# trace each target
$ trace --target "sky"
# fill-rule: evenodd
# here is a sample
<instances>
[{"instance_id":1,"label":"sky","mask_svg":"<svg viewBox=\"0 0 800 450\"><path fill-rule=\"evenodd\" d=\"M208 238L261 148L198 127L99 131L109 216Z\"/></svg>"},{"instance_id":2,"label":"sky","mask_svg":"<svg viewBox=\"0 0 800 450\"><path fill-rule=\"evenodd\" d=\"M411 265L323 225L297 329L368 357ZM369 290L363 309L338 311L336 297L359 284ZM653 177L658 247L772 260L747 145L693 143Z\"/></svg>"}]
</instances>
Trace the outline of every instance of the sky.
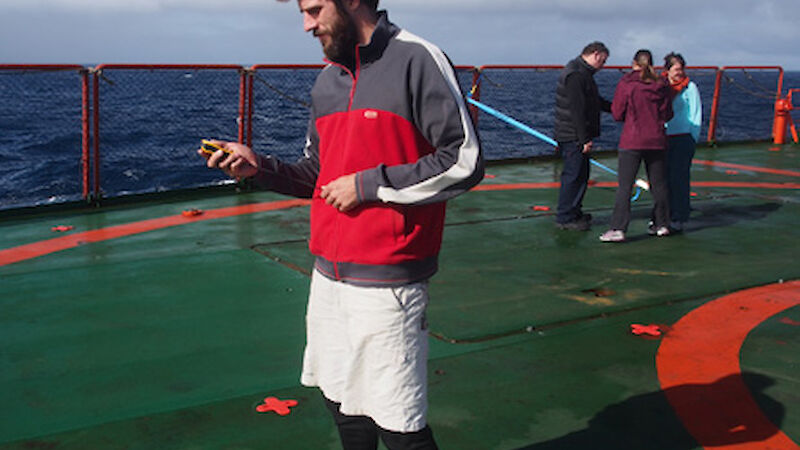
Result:
<instances>
[{"instance_id":1,"label":"sky","mask_svg":"<svg viewBox=\"0 0 800 450\"><path fill-rule=\"evenodd\" d=\"M689 65L781 65L787 70L800 70L800 10L798 0L547 0L381 0L380 7L389 11L390 20L441 47L456 65L513 64L563 64L577 55L585 44L599 39L612 51L608 64L627 65L638 48L650 48L659 64L663 55L674 50L683 54ZM272 0L0 0L0 63L98 64L103 63L205 63L236 64L321 63L323 57L317 40L302 31L302 19L295 1L283 3Z\"/></svg>"}]
</instances>

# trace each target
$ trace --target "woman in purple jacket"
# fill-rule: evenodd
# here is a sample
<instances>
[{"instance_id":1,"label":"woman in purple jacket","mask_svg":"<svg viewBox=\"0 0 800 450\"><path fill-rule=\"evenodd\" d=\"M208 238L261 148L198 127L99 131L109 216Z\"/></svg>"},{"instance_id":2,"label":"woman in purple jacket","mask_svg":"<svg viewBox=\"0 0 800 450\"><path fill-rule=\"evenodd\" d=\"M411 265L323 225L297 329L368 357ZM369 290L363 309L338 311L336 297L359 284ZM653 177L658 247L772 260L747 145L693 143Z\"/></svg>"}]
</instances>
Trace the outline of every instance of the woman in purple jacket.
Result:
<instances>
[{"instance_id":1,"label":"woman in purple jacket","mask_svg":"<svg viewBox=\"0 0 800 450\"><path fill-rule=\"evenodd\" d=\"M656 73L652 64L652 53L647 50L639 50L634 57L632 65L633 71L624 75L617 86L612 104L612 114L615 120L624 122L619 144L618 161L618 188L609 230L599 237L602 242L624 242L630 218L630 202L632 187L642 160L644 160L654 204L652 215L655 236L667 236L670 232L668 226L670 220L668 190L666 176L666 156L667 140L665 132L665 123L671 119L673 115L669 88Z\"/></svg>"}]
</instances>

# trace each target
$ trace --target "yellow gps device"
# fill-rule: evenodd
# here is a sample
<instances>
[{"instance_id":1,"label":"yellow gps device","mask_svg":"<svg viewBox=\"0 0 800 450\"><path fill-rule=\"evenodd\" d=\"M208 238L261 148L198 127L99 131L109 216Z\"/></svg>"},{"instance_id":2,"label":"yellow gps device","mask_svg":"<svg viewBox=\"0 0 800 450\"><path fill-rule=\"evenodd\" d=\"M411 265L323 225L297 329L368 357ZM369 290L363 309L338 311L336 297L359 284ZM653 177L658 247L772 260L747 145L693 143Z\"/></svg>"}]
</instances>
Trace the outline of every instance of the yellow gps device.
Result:
<instances>
[{"instance_id":1,"label":"yellow gps device","mask_svg":"<svg viewBox=\"0 0 800 450\"><path fill-rule=\"evenodd\" d=\"M209 155L215 153L216 151L221 150L226 153L230 155L231 151L222 147L221 146L210 141L205 139L201 140L201 151Z\"/></svg>"}]
</instances>

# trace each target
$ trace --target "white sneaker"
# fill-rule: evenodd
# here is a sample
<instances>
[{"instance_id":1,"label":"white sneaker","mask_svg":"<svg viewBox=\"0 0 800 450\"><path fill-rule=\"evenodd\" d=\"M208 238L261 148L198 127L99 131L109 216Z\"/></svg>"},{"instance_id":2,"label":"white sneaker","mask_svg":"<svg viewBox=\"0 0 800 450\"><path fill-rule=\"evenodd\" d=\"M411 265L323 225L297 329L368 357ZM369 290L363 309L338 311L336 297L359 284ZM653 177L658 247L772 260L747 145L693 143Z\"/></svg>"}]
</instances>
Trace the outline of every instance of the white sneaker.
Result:
<instances>
[{"instance_id":1,"label":"white sneaker","mask_svg":"<svg viewBox=\"0 0 800 450\"><path fill-rule=\"evenodd\" d=\"M648 223L647 229L648 235L652 236L656 235L657 231L657 230L653 221L654 220L650 220Z\"/></svg>"},{"instance_id":2,"label":"white sneaker","mask_svg":"<svg viewBox=\"0 0 800 450\"><path fill-rule=\"evenodd\" d=\"M670 229L667 227L661 227L656 230L656 236L661 237L665 237L670 235Z\"/></svg>"},{"instance_id":3,"label":"white sneaker","mask_svg":"<svg viewBox=\"0 0 800 450\"><path fill-rule=\"evenodd\" d=\"M625 242L625 233L621 230L608 230L598 238L603 242Z\"/></svg>"}]
</instances>

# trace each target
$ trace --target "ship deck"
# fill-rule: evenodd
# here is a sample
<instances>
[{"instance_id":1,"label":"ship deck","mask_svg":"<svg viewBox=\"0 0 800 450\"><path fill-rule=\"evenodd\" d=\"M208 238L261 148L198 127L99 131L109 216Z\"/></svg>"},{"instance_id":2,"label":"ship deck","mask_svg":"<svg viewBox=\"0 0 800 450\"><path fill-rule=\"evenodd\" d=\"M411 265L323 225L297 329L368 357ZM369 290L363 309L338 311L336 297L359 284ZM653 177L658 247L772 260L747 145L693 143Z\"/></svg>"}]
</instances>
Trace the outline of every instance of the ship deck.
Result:
<instances>
[{"instance_id":1,"label":"ship deck","mask_svg":"<svg viewBox=\"0 0 800 450\"><path fill-rule=\"evenodd\" d=\"M652 203L646 192L634 203L628 243L604 244L597 239L609 222L615 190L614 177L594 167L584 207L595 218L591 232L559 231L552 222L557 196L558 160L543 160L493 164L480 187L450 202L439 271L430 284L429 422L442 449L596 449L797 448L800 441L800 264L800 147L749 143L698 149L693 170L693 214L685 233L665 238L648 237L645 227ZM337 432L316 390L300 386L299 377L304 338L304 314L312 259L307 249L308 203L265 192L237 193L230 187L89 208L47 209L0 217L0 449L339 449ZM298 401L288 415L255 412L266 397ZM616 168L613 154L600 154L598 161Z\"/></svg>"}]
</instances>

